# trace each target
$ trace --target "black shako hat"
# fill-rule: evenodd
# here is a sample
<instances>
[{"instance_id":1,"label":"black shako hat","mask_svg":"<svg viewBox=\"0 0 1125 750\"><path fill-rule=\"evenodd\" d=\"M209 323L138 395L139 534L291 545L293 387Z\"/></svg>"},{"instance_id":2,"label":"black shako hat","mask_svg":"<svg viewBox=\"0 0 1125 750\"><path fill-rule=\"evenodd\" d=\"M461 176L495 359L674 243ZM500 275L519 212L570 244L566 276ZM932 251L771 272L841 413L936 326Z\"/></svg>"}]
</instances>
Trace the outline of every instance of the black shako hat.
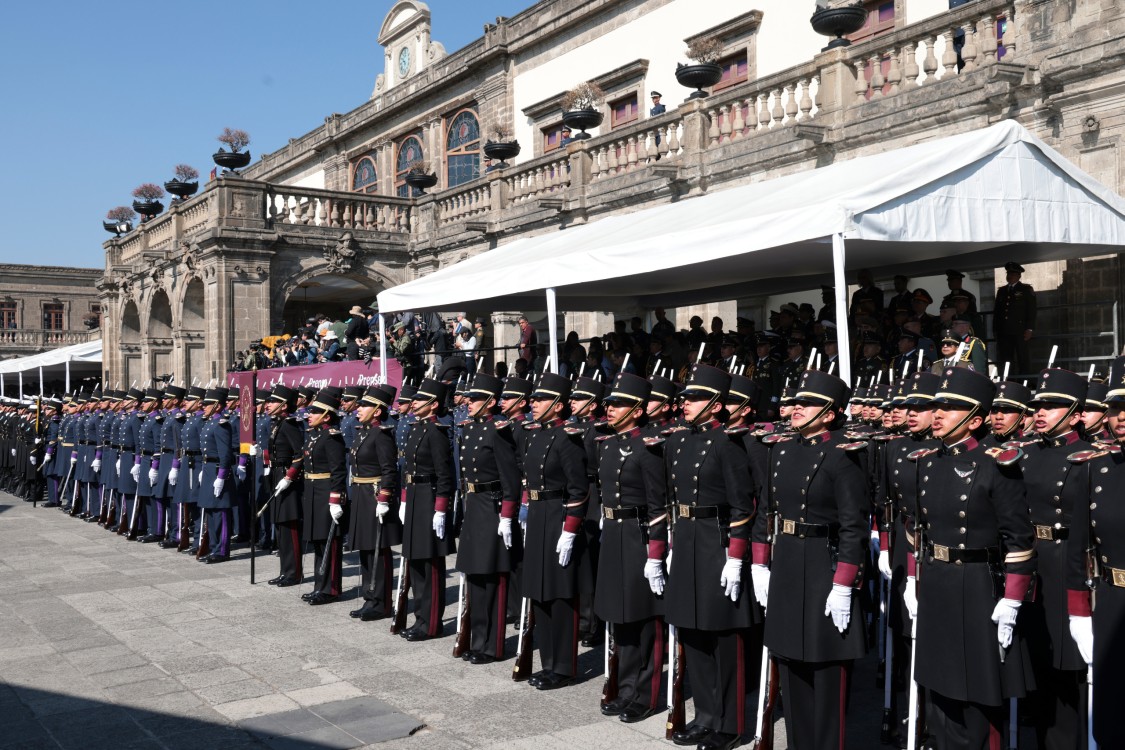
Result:
<instances>
[{"instance_id":1,"label":"black shako hat","mask_svg":"<svg viewBox=\"0 0 1125 750\"><path fill-rule=\"evenodd\" d=\"M674 382L667 378L662 376L652 376L649 381L651 386L650 396L650 400L657 400L670 401L675 397L679 389Z\"/></svg>"},{"instance_id":2,"label":"black shako hat","mask_svg":"<svg viewBox=\"0 0 1125 750\"><path fill-rule=\"evenodd\" d=\"M340 400L358 400L364 395L366 390L364 386L358 385L351 385L343 388L342 399Z\"/></svg>"},{"instance_id":3,"label":"black shako hat","mask_svg":"<svg viewBox=\"0 0 1125 750\"><path fill-rule=\"evenodd\" d=\"M692 367L686 384L680 395L685 398L699 397L714 398L720 402L726 399L730 387L731 377L729 373L718 368L706 365L697 364Z\"/></svg>"},{"instance_id":4,"label":"black shako hat","mask_svg":"<svg viewBox=\"0 0 1125 750\"><path fill-rule=\"evenodd\" d=\"M376 384L367 388L359 400L361 406L380 406L389 410L392 404L395 403L396 391L394 387L387 384Z\"/></svg>"},{"instance_id":5,"label":"black shako hat","mask_svg":"<svg viewBox=\"0 0 1125 750\"><path fill-rule=\"evenodd\" d=\"M286 404L289 410L295 409L298 395L296 390L281 383L276 383L271 391L269 400Z\"/></svg>"},{"instance_id":6,"label":"black shako hat","mask_svg":"<svg viewBox=\"0 0 1125 750\"><path fill-rule=\"evenodd\" d=\"M440 381L430 378L425 378L420 384L417 391L414 395L412 400L426 403L437 400L440 403L444 403L447 396L448 386Z\"/></svg>"},{"instance_id":7,"label":"black shako hat","mask_svg":"<svg viewBox=\"0 0 1125 750\"><path fill-rule=\"evenodd\" d=\"M192 386L188 388L187 395L187 400L191 401L194 400L202 400L206 393L206 389L200 386ZM126 397L124 394L122 398Z\"/></svg>"},{"instance_id":8,"label":"black shako hat","mask_svg":"<svg viewBox=\"0 0 1125 750\"><path fill-rule=\"evenodd\" d=\"M1031 392L1026 386L1021 383L1013 381L1003 381L997 384L997 391L992 403L993 408L1026 410L1032 397Z\"/></svg>"},{"instance_id":9,"label":"black shako hat","mask_svg":"<svg viewBox=\"0 0 1125 750\"><path fill-rule=\"evenodd\" d=\"M338 414L339 404L339 389L326 387L317 392L308 407L309 413L314 414L322 413L326 412L334 414Z\"/></svg>"},{"instance_id":10,"label":"black shako hat","mask_svg":"<svg viewBox=\"0 0 1125 750\"><path fill-rule=\"evenodd\" d=\"M592 400L596 403L600 403L604 397L605 391L605 382L584 376L578 378L573 386L570 397L571 400L586 401Z\"/></svg>"},{"instance_id":11,"label":"black shako hat","mask_svg":"<svg viewBox=\"0 0 1125 750\"><path fill-rule=\"evenodd\" d=\"M505 389L504 382L499 378L485 373L481 373L476 375L469 387L466 389L465 394L469 399L484 399L493 398L499 401Z\"/></svg>"},{"instance_id":12,"label":"black shako hat","mask_svg":"<svg viewBox=\"0 0 1125 750\"><path fill-rule=\"evenodd\" d=\"M146 401L160 401L162 397L161 389L149 387L145 390L143 400Z\"/></svg>"},{"instance_id":13,"label":"black shako hat","mask_svg":"<svg viewBox=\"0 0 1125 750\"><path fill-rule=\"evenodd\" d=\"M912 377L906 391L906 396L902 403L905 407L929 405L935 396L941 379L937 374L930 372L917 372Z\"/></svg>"},{"instance_id":14,"label":"black shako hat","mask_svg":"<svg viewBox=\"0 0 1125 750\"><path fill-rule=\"evenodd\" d=\"M224 387L207 388L202 402L206 404L214 403L225 404L228 398L229 389Z\"/></svg>"},{"instance_id":15,"label":"black shako hat","mask_svg":"<svg viewBox=\"0 0 1125 750\"><path fill-rule=\"evenodd\" d=\"M652 387L648 380L630 373L620 373L614 380L611 392L602 400L607 404L619 403L629 405L643 404L648 401L651 393Z\"/></svg>"},{"instance_id":16,"label":"black shako hat","mask_svg":"<svg viewBox=\"0 0 1125 750\"><path fill-rule=\"evenodd\" d=\"M1105 400L1107 404L1118 403L1125 401L1125 355L1115 359L1111 364L1107 381L1108 389Z\"/></svg>"},{"instance_id":17,"label":"black shako hat","mask_svg":"<svg viewBox=\"0 0 1125 750\"><path fill-rule=\"evenodd\" d=\"M735 404L739 408L748 404L756 407L761 393L761 387L750 378L739 374L732 374L728 394L725 400L725 404Z\"/></svg>"},{"instance_id":18,"label":"black shako hat","mask_svg":"<svg viewBox=\"0 0 1125 750\"><path fill-rule=\"evenodd\" d=\"M535 399L550 398L556 398L561 401L565 401L569 398L571 387L570 379L555 373L548 372L543 373L538 383L531 394L531 398Z\"/></svg>"},{"instance_id":19,"label":"black shako hat","mask_svg":"<svg viewBox=\"0 0 1125 750\"><path fill-rule=\"evenodd\" d=\"M1083 407L1085 411L1104 411L1108 409L1108 405L1106 400L1109 388L1107 383L1100 382L1089 383L1085 400Z\"/></svg>"},{"instance_id":20,"label":"black shako hat","mask_svg":"<svg viewBox=\"0 0 1125 750\"><path fill-rule=\"evenodd\" d=\"M184 387L173 385L167 385L164 390L164 398L180 399L184 397L186 393L186 389ZM107 394L111 393L109 390Z\"/></svg>"},{"instance_id":21,"label":"black shako hat","mask_svg":"<svg viewBox=\"0 0 1125 750\"><path fill-rule=\"evenodd\" d=\"M967 368L955 367L948 367L943 371L934 402L935 406L944 406L962 409L977 409L979 415L983 416L991 410L997 387L988 377Z\"/></svg>"},{"instance_id":22,"label":"black shako hat","mask_svg":"<svg viewBox=\"0 0 1125 750\"><path fill-rule=\"evenodd\" d=\"M270 389L256 389L255 396L255 403L258 404L263 403L269 400L270 394Z\"/></svg>"},{"instance_id":23,"label":"black shako hat","mask_svg":"<svg viewBox=\"0 0 1125 750\"><path fill-rule=\"evenodd\" d=\"M808 403L820 406L831 405L841 408L848 402L850 390L846 382L836 376L816 370L805 370L801 376L795 397L795 402Z\"/></svg>"},{"instance_id":24,"label":"black shako hat","mask_svg":"<svg viewBox=\"0 0 1125 750\"><path fill-rule=\"evenodd\" d=\"M412 401L417 391L417 386L411 383L403 383L397 398L397 403L408 403Z\"/></svg>"},{"instance_id":25,"label":"black shako hat","mask_svg":"<svg viewBox=\"0 0 1125 750\"><path fill-rule=\"evenodd\" d=\"M1074 406L1081 407L1087 396L1088 382L1085 377L1071 371L1059 368L1042 370L1038 387L1030 400L1029 405L1037 407L1041 405L1054 406Z\"/></svg>"},{"instance_id":26,"label":"black shako hat","mask_svg":"<svg viewBox=\"0 0 1125 750\"><path fill-rule=\"evenodd\" d=\"M526 398L530 397L533 387L531 381L513 376L505 379L501 395L502 398Z\"/></svg>"}]
</instances>

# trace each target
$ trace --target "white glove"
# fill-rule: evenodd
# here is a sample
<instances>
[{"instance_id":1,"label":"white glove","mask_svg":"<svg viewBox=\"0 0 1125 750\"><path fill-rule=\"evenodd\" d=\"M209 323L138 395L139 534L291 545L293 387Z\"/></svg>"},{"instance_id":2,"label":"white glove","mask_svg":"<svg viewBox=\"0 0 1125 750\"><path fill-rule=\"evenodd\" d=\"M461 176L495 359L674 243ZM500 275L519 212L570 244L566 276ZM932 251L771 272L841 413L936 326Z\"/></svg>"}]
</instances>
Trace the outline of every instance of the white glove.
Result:
<instances>
[{"instance_id":1,"label":"white glove","mask_svg":"<svg viewBox=\"0 0 1125 750\"><path fill-rule=\"evenodd\" d=\"M904 592L903 596L904 604L911 620L915 619L917 615L918 602L917 595L917 580L915 576L908 576L906 580Z\"/></svg>"},{"instance_id":2,"label":"white glove","mask_svg":"<svg viewBox=\"0 0 1125 750\"><path fill-rule=\"evenodd\" d=\"M236 468L236 474L239 481L245 481L247 474L245 466L238 465Z\"/></svg>"},{"instance_id":3,"label":"white glove","mask_svg":"<svg viewBox=\"0 0 1125 750\"><path fill-rule=\"evenodd\" d=\"M377 520L382 523L385 515L389 512L389 503L382 501L377 502L376 511Z\"/></svg>"},{"instance_id":4,"label":"white glove","mask_svg":"<svg viewBox=\"0 0 1125 750\"><path fill-rule=\"evenodd\" d=\"M877 564L878 569L886 581L891 581L893 573L890 562L889 554L889 550L881 550L878 555Z\"/></svg>"},{"instance_id":5,"label":"white glove","mask_svg":"<svg viewBox=\"0 0 1125 750\"><path fill-rule=\"evenodd\" d=\"M499 521L497 533L502 539L506 549L510 549L512 545L512 519L502 517Z\"/></svg>"},{"instance_id":6,"label":"white glove","mask_svg":"<svg viewBox=\"0 0 1125 750\"><path fill-rule=\"evenodd\" d=\"M158 476L158 470L150 468L148 472L148 478L150 485L156 483Z\"/></svg>"},{"instance_id":7,"label":"white glove","mask_svg":"<svg viewBox=\"0 0 1125 750\"><path fill-rule=\"evenodd\" d=\"M225 480L221 478L216 478L213 483L213 491L214 497L219 498L222 494Z\"/></svg>"},{"instance_id":8,"label":"white glove","mask_svg":"<svg viewBox=\"0 0 1125 750\"><path fill-rule=\"evenodd\" d=\"M202 485L202 468L198 473L196 477L196 480L197 484Z\"/></svg>"},{"instance_id":9,"label":"white glove","mask_svg":"<svg viewBox=\"0 0 1125 750\"><path fill-rule=\"evenodd\" d=\"M330 503L328 507L331 516L334 522L338 524L343 516L344 511L342 505L335 503Z\"/></svg>"},{"instance_id":10,"label":"white glove","mask_svg":"<svg viewBox=\"0 0 1125 750\"><path fill-rule=\"evenodd\" d=\"M1092 629L1092 618L1088 616L1080 616L1070 615L1069 620L1069 627L1071 635L1076 643L1082 658L1088 665L1092 664L1093 655L1094 637Z\"/></svg>"},{"instance_id":11,"label":"white glove","mask_svg":"<svg viewBox=\"0 0 1125 750\"><path fill-rule=\"evenodd\" d=\"M432 528L438 539L444 539L445 531L445 512L441 511L435 511L432 521Z\"/></svg>"},{"instance_id":12,"label":"white glove","mask_svg":"<svg viewBox=\"0 0 1125 750\"><path fill-rule=\"evenodd\" d=\"M141 469L139 464L134 464L130 470L130 475L134 481L139 481L139 478Z\"/></svg>"},{"instance_id":13,"label":"white glove","mask_svg":"<svg viewBox=\"0 0 1125 750\"><path fill-rule=\"evenodd\" d=\"M249 454L251 457L255 457L259 455L261 451L260 447L255 443L250 446L249 450Z\"/></svg>"},{"instance_id":14,"label":"white glove","mask_svg":"<svg viewBox=\"0 0 1125 750\"><path fill-rule=\"evenodd\" d=\"M726 596L730 597L733 602L737 602L741 592L741 573L743 562L741 559L728 557L722 570L720 581L720 586L724 587Z\"/></svg>"},{"instance_id":15,"label":"white glove","mask_svg":"<svg viewBox=\"0 0 1125 750\"><path fill-rule=\"evenodd\" d=\"M35 445L39 445L42 444L43 440L42 438L35 438L34 443Z\"/></svg>"},{"instance_id":16,"label":"white glove","mask_svg":"<svg viewBox=\"0 0 1125 750\"><path fill-rule=\"evenodd\" d=\"M405 524L406 512L406 503L400 500L398 512L399 518L401 523Z\"/></svg>"},{"instance_id":17,"label":"white glove","mask_svg":"<svg viewBox=\"0 0 1125 750\"><path fill-rule=\"evenodd\" d=\"M115 463L115 473L118 474L120 473L121 462L118 458Z\"/></svg>"},{"instance_id":18,"label":"white glove","mask_svg":"<svg viewBox=\"0 0 1125 750\"><path fill-rule=\"evenodd\" d=\"M263 475L267 477L270 473L270 466L266 464L263 468Z\"/></svg>"},{"instance_id":19,"label":"white glove","mask_svg":"<svg viewBox=\"0 0 1125 750\"><path fill-rule=\"evenodd\" d=\"M178 478L179 469L175 467L170 469L168 477L168 481L171 486L175 486L177 482Z\"/></svg>"},{"instance_id":20,"label":"white glove","mask_svg":"<svg viewBox=\"0 0 1125 750\"><path fill-rule=\"evenodd\" d=\"M78 457L76 452L72 452L70 456L70 463L74 464L77 463ZM16 452L14 448L11 451L11 455L15 456Z\"/></svg>"},{"instance_id":21,"label":"white glove","mask_svg":"<svg viewBox=\"0 0 1125 750\"><path fill-rule=\"evenodd\" d=\"M100 471L101 465L101 459L96 458L92 460L90 466L92 471L96 472Z\"/></svg>"},{"instance_id":22,"label":"white glove","mask_svg":"<svg viewBox=\"0 0 1125 750\"><path fill-rule=\"evenodd\" d=\"M287 476L283 476L278 482L275 488L274 495L279 495L291 486L292 482Z\"/></svg>"},{"instance_id":23,"label":"white glove","mask_svg":"<svg viewBox=\"0 0 1125 750\"><path fill-rule=\"evenodd\" d=\"M11 456L16 456L17 451L14 447L10 451ZM77 456L72 454L72 463L77 461Z\"/></svg>"},{"instance_id":24,"label":"white glove","mask_svg":"<svg viewBox=\"0 0 1125 750\"><path fill-rule=\"evenodd\" d=\"M662 563L660 559L650 558L646 560L643 573L653 594L659 596L663 594L665 586L665 581Z\"/></svg>"},{"instance_id":25,"label":"white glove","mask_svg":"<svg viewBox=\"0 0 1125 750\"><path fill-rule=\"evenodd\" d=\"M30 454L29 459L30 462L33 466L37 464L37 460L35 456Z\"/></svg>"},{"instance_id":26,"label":"white glove","mask_svg":"<svg viewBox=\"0 0 1125 750\"><path fill-rule=\"evenodd\" d=\"M44 466L48 463L53 459L53 455L51 454L46 454L43 459L43 462Z\"/></svg>"},{"instance_id":27,"label":"white glove","mask_svg":"<svg viewBox=\"0 0 1125 750\"><path fill-rule=\"evenodd\" d=\"M753 564L751 568L751 574L755 597L757 601L763 608L767 608L767 603L771 573L770 569L765 564Z\"/></svg>"},{"instance_id":28,"label":"white glove","mask_svg":"<svg viewBox=\"0 0 1125 750\"><path fill-rule=\"evenodd\" d=\"M1008 648L1011 644L1014 630L1021 602L1005 598L1000 598L995 607L991 619L998 627L997 639L1002 648Z\"/></svg>"},{"instance_id":29,"label":"white glove","mask_svg":"<svg viewBox=\"0 0 1125 750\"><path fill-rule=\"evenodd\" d=\"M844 633L847 629L850 622L850 615L852 592L851 587L834 583L826 601L825 615L830 616L838 631Z\"/></svg>"},{"instance_id":30,"label":"white glove","mask_svg":"<svg viewBox=\"0 0 1125 750\"><path fill-rule=\"evenodd\" d=\"M559 566L566 567L571 559L576 534L564 530L561 534L556 546L556 552L558 555Z\"/></svg>"}]
</instances>

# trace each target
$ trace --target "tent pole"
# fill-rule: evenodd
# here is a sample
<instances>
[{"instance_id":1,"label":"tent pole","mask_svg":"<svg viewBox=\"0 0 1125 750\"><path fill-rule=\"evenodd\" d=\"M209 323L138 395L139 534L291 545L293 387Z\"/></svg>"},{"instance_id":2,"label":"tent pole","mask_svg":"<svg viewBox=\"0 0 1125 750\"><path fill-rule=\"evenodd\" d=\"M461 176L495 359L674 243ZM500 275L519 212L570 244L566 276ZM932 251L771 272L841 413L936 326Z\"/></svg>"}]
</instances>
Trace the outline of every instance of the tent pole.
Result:
<instances>
[{"instance_id":1,"label":"tent pole","mask_svg":"<svg viewBox=\"0 0 1125 750\"><path fill-rule=\"evenodd\" d=\"M23 387L23 383L22 370L18 372L19 380L19 399L22 401L24 397Z\"/></svg>"},{"instance_id":2,"label":"tent pole","mask_svg":"<svg viewBox=\"0 0 1125 750\"><path fill-rule=\"evenodd\" d=\"M386 329L385 320L382 313L378 313L379 327L380 357L380 368L384 385L387 381L387 369L386 358L387 354L386 337Z\"/></svg>"},{"instance_id":3,"label":"tent pole","mask_svg":"<svg viewBox=\"0 0 1125 750\"><path fill-rule=\"evenodd\" d=\"M557 339L557 320L556 297L554 288L546 288L547 311L550 341L549 348L550 362L553 372L558 373L560 372Z\"/></svg>"},{"instance_id":4,"label":"tent pole","mask_svg":"<svg viewBox=\"0 0 1125 750\"><path fill-rule=\"evenodd\" d=\"M69 360L63 364L65 364L65 392L69 394L71 390L70 379L70 373Z\"/></svg>"},{"instance_id":5,"label":"tent pole","mask_svg":"<svg viewBox=\"0 0 1125 750\"><path fill-rule=\"evenodd\" d=\"M44 396L44 386L43 369L41 365L38 369L39 375L39 394L41 398Z\"/></svg>"},{"instance_id":6,"label":"tent pole","mask_svg":"<svg viewBox=\"0 0 1125 750\"><path fill-rule=\"evenodd\" d=\"M848 321L847 296L847 283L845 273L845 241L842 233L834 233L832 237L832 248L835 300L835 307L838 343L839 377L851 386L851 354Z\"/></svg>"}]
</instances>

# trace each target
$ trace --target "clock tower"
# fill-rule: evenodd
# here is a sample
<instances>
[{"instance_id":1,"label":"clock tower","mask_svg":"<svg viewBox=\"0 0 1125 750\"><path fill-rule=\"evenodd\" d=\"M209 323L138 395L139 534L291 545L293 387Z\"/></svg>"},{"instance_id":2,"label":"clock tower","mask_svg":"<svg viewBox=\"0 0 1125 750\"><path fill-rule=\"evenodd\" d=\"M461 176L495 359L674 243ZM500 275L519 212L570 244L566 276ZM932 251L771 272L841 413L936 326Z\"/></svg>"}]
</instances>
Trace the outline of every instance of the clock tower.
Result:
<instances>
[{"instance_id":1,"label":"clock tower","mask_svg":"<svg viewBox=\"0 0 1125 750\"><path fill-rule=\"evenodd\" d=\"M378 97L390 89L400 86L423 70L431 63L445 56L445 49L439 42L431 41L431 15L429 7L424 3L417 0L401 0L395 3L384 19L377 40L384 50L384 71L377 78L372 98Z\"/></svg>"}]
</instances>

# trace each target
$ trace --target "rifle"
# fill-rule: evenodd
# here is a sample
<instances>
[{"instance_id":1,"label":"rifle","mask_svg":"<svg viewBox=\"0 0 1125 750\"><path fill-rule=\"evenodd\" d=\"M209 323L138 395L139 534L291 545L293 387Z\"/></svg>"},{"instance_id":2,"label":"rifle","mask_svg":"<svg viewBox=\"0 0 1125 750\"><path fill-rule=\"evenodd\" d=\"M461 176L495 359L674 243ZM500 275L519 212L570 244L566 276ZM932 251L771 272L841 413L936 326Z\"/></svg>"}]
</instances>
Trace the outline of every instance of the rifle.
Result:
<instances>
[{"instance_id":1,"label":"rifle","mask_svg":"<svg viewBox=\"0 0 1125 750\"><path fill-rule=\"evenodd\" d=\"M534 626L534 613L530 606L530 600L524 596L521 603L520 621L515 662L512 676L513 680L519 682L527 680L530 676L532 665L532 634Z\"/></svg>"},{"instance_id":2,"label":"rifle","mask_svg":"<svg viewBox=\"0 0 1125 750\"><path fill-rule=\"evenodd\" d=\"M670 670L668 689L668 704L669 708L667 717L665 738L670 740L675 732L682 731L686 724L686 716L684 690L685 666L684 648L682 642L676 638L675 626L669 625L669 632Z\"/></svg>"},{"instance_id":3,"label":"rifle","mask_svg":"<svg viewBox=\"0 0 1125 750\"><path fill-rule=\"evenodd\" d=\"M190 546L190 523L189 514L185 512L186 501L179 503L179 530L178 537L177 552L182 552Z\"/></svg>"},{"instance_id":4,"label":"rifle","mask_svg":"<svg viewBox=\"0 0 1125 750\"><path fill-rule=\"evenodd\" d=\"M617 700L619 692L618 675L618 653L613 636L613 632L609 622L605 622L606 631L604 664L605 680L603 685L601 702L603 707L610 702Z\"/></svg>"},{"instance_id":5,"label":"rifle","mask_svg":"<svg viewBox=\"0 0 1125 750\"><path fill-rule=\"evenodd\" d=\"M763 645L761 670L759 681L759 695L754 746L757 749L773 750L773 718L779 693L779 677L777 664L770 656L768 648ZM772 533L767 534L770 545L770 554L772 561L773 544L778 534L779 514L769 512L772 508L768 503L773 500L771 496L767 501L767 528L772 528Z\"/></svg>"},{"instance_id":6,"label":"rifle","mask_svg":"<svg viewBox=\"0 0 1125 750\"><path fill-rule=\"evenodd\" d=\"M893 716L892 705L894 697L893 680L893 640L889 628L889 600L893 591L890 580L881 585L885 610L884 617L888 627L884 633L884 701L883 714L880 732L881 741L885 744L891 744L892 729L891 725Z\"/></svg>"},{"instance_id":7,"label":"rifle","mask_svg":"<svg viewBox=\"0 0 1125 750\"><path fill-rule=\"evenodd\" d=\"M406 628L407 610L407 601L409 589L409 579L407 575L407 559L400 553L400 570L394 608L394 614L390 630L391 634L397 634Z\"/></svg>"},{"instance_id":8,"label":"rifle","mask_svg":"<svg viewBox=\"0 0 1125 750\"><path fill-rule=\"evenodd\" d=\"M200 507L200 513L201 517L200 528L198 543L196 553L196 558L200 559L210 554L209 535L209 529L206 523L206 509Z\"/></svg>"},{"instance_id":9,"label":"rifle","mask_svg":"<svg viewBox=\"0 0 1125 750\"><path fill-rule=\"evenodd\" d=\"M139 494L135 492L132 511L130 517L127 536L127 540L131 541L136 539L136 521L139 505Z\"/></svg>"},{"instance_id":10,"label":"rifle","mask_svg":"<svg viewBox=\"0 0 1125 750\"><path fill-rule=\"evenodd\" d=\"M106 518L107 512L105 497L105 486L102 484L99 491L99 504L98 523L103 524Z\"/></svg>"},{"instance_id":11,"label":"rifle","mask_svg":"<svg viewBox=\"0 0 1125 750\"><path fill-rule=\"evenodd\" d=\"M107 508L106 517L103 525L105 529L111 530L117 518L117 505L114 490L110 490L107 501Z\"/></svg>"},{"instance_id":12,"label":"rifle","mask_svg":"<svg viewBox=\"0 0 1125 750\"><path fill-rule=\"evenodd\" d=\"M333 520L320 562L317 572L317 576L321 581L321 587L323 587L328 567L328 562L331 556L331 547L338 533L339 526L337 522ZM321 593L321 588L319 587L313 590L313 596Z\"/></svg>"},{"instance_id":13,"label":"rifle","mask_svg":"<svg viewBox=\"0 0 1125 750\"><path fill-rule=\"evenodd\" d=\"M459 658L469 649L471 632L470 623L470 609L466 584L466 575L461 572L458 596L458 617L455 643L452 654L454 658Z\"/></svg>"}]
</instances>

